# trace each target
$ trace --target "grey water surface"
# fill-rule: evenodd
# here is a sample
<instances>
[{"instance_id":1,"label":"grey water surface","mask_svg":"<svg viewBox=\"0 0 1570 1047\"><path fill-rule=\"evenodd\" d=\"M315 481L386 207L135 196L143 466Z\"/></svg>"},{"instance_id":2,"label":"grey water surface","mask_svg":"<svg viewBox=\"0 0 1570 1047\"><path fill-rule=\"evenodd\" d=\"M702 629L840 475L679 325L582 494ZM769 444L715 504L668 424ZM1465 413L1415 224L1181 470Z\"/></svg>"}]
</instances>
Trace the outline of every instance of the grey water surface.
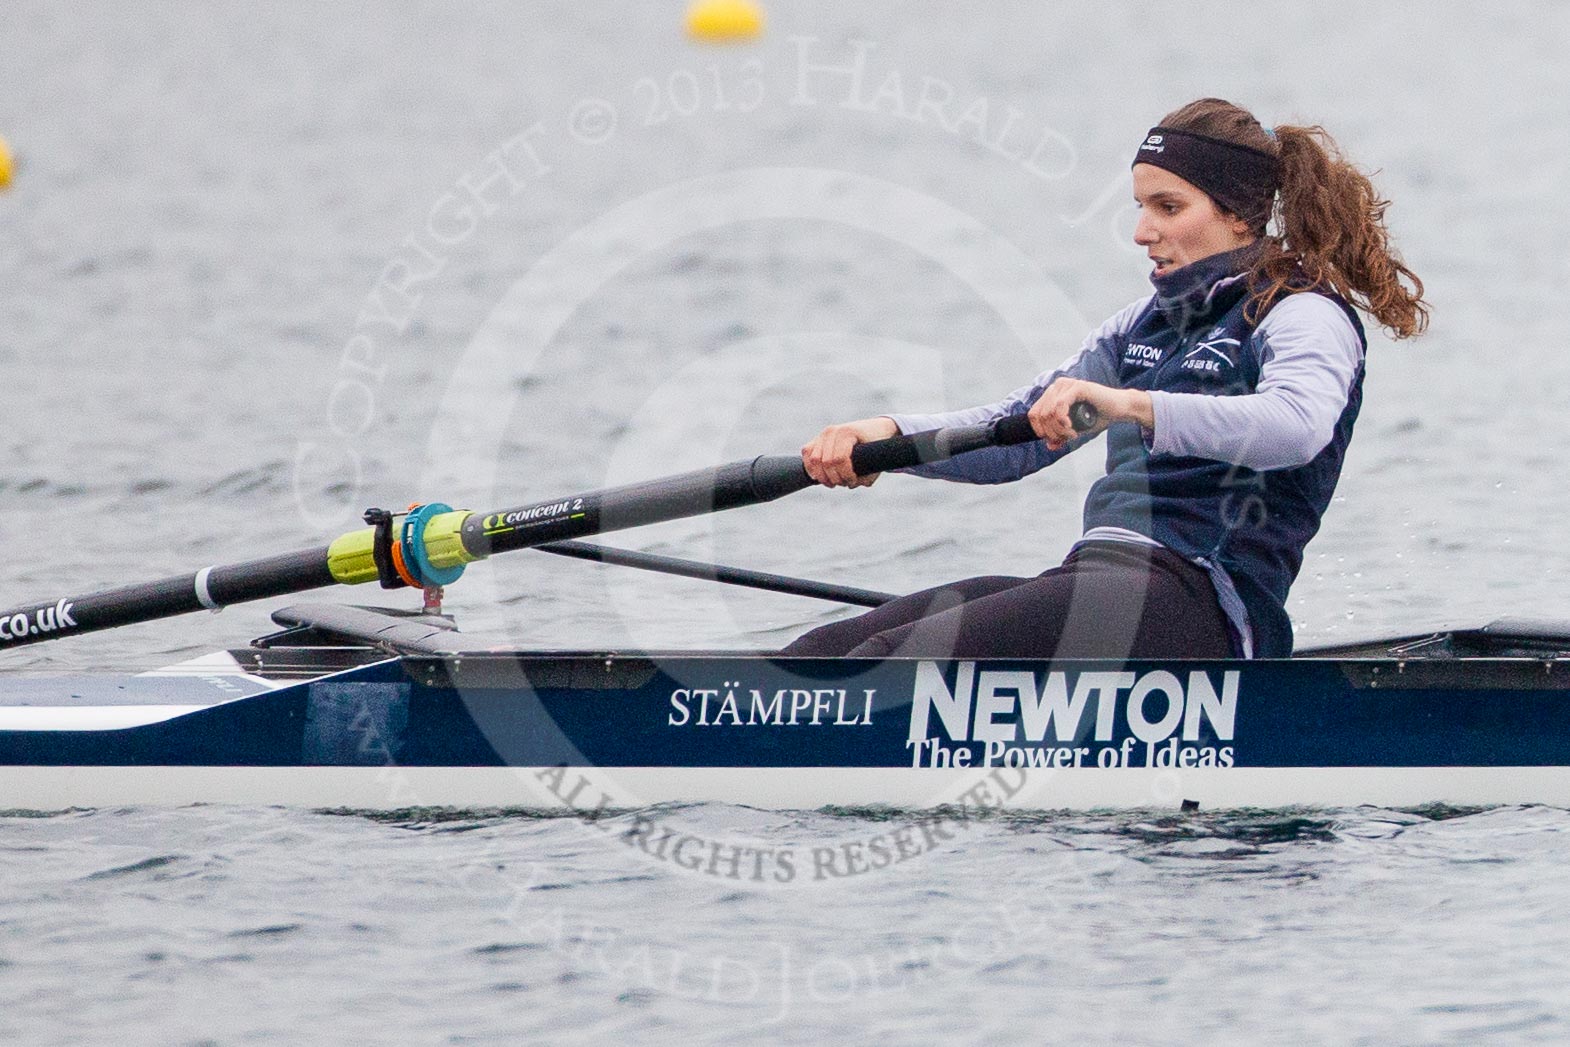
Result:
<instances>
[{"instance_id":1,"label":"grey water surface","mask_svg":"<svg viewBox=\"0 0 1570 1047\"><path fill-rule=\"evenodd\" d=\"M682 4L52 4L13 0L0 9L0 132L19 159L14 186L0 194L0 606L318 545L357 525L364 507L430 500L491 509L795 447L831 420L984 403L1072 353L1087 329L1149 288L1128 202L1127 162L1143 130L1185 100L1214 93L1251 106L1269 122L1323 122L1392 200L1390 224L1435 307L1432 332L1411 344L1373 338L1363 413L1339 491L1290 600L1300 645L1520 616L1570 619L1563 471L1570 83L1570 10L1560 4L1028 4L770 3L767 34L745 46L699 46L681 35ZM1070 815L1017 812L966 823L887 811L767 812L713 805L621 813L601 824L515 812L326 813L283 809L109 809L0 817L0 1036L26 1043L812 1042L874 1035L888 1042L1379 1043L1562 1042L1570 1037L1570 895L1563 811L1544 809ZM889 476L868 492L811 491L762 507L616 535L618 544L897 591L979 573L1034 573L1058 561L1078 533L1080 499L1101 468L1095 445L1022 484L972 489ZM845 610L522 553L472 567L448 598L463 627L542 647L770 647ZM147 669L267 632L269 610L299 597L6 652L0 672ZM800 875L769 885L684 867L627 842L640 816L707 840L751 839L798 856ZM923 841L919 855L871 876L815 875L817 854L899 829Z\"/></svg>"}]
</instances>

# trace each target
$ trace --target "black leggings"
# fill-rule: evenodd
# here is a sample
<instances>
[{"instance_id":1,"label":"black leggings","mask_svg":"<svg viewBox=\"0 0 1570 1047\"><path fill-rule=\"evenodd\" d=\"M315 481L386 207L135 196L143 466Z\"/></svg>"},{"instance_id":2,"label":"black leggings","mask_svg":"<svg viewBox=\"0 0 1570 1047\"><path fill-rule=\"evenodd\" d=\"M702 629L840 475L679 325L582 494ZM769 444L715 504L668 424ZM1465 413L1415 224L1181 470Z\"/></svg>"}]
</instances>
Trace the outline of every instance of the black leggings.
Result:
<instances>
[{"instance_id":1,"label":"black leggings","mask_svg":"<svg viewBox=\"0 0 1570 1047\"><path fill-rule=\"evenodd\" d=\"M960 658L1233 658L1230 630L1206 571L1167 549L1114 542L1089 542L1073 550L1062 565L1034 578L991 576L972 578L901 597L857 617L819 627L804 634L782 651L784 655L817 656Z\"/></svg>"}]
</instances>

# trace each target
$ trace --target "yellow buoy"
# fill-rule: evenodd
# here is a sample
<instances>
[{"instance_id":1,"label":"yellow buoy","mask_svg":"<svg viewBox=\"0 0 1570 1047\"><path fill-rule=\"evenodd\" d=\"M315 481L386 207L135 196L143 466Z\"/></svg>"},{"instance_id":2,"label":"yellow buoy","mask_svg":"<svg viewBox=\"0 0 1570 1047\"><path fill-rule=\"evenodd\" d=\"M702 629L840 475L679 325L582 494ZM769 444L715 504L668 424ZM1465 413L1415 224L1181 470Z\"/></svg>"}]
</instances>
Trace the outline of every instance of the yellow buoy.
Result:
<instances>
[{"instance_id":1,"label":"yellow buoy","mask_svg":"<svg viewBox=\"0 0 1570 1047\"><path fill-rule=\"evenodd\" d=\"M708 42L727 42L754 39L763 32L765 18L762 9L750 0L695 0L687 10L686 26L689 37Z\"/></svg>"},{"instance_id":2,"label":"yellow buoy","mask_svg":"<svg viewBox=\"0 0 1570 1047\"><path fill-rule=\"evenodd\" d=\"M0 135L0 189L7 187L10 183L13 172L13 158L5 139Z\"/></svg>"}]
</instances>

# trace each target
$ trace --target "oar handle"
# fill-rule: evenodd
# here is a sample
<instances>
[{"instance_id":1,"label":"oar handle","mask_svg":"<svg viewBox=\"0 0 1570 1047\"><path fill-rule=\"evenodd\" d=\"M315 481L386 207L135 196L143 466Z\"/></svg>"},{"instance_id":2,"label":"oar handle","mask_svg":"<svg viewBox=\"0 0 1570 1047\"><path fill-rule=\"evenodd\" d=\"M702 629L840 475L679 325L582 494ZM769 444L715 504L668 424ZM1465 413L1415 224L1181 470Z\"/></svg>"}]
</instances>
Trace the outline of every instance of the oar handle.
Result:
<instances>
[{"instance_id":1,"label":"oar handle","mask_svg":"<svg viewBox=\"0 0 1570 1047\"><path fill-rule=\"evenodd\" d=\"M1016 414L982 425L954 427L899 436L858 445L852 450L851 461L857 474L863 476L947 459L957 455L988 447L1024 444L1039 439L1026 414ZM1100 419L1095 407L1088 402L1078 401L1070 409L1071 424L1077 432L1083 433L1094 429Z\"/></svg>"}]
</instances>

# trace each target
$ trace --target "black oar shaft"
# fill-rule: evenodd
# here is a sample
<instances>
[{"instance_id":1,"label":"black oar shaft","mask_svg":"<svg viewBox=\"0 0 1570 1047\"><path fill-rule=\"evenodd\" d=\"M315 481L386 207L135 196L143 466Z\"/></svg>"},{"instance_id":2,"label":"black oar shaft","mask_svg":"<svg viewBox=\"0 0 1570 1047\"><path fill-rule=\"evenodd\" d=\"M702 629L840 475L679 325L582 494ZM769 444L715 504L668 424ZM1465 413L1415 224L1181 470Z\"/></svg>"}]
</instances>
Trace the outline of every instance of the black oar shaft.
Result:
<instances>
[{"instance_id":1,"label":"black oar shaft","mask_svg":"<svg viewBox=\"0 0 1570 1047\"><path fill-rule=\"evenodd\" d=\"M675 476L487 513L449 513L450 529L434 541L435 520L425 534L426 548L438 568L464 563L499 552L766 502L813 485L798 455L765 456ZM372 530L348 533L330 546L224 566L86 595L30 604L0 613L0 650L53 638L345 583L356 584L378 577L372 558ZM1027 442L1036 438L1026 417L1019 414L988 425L955 428L894 438L856 446L851 460L862 475L939 460L984 447ZM437 553L432 551L442 537L455 540Z\"/></svg>"},{"instance_id":2,"label":"black oar shaft","mask_svg":"<svg viewBox=\"0 0 1570 1047\"><path fill-rule=\"evenodd\" d=\"M545 501L470 517L461 528L463 548L474 558L563 540L763 503L814 485L799 456L765 456L665 478ZM1023 443L1037 439L1026 417L1018 414L990 424L935 430L858 445L853 449L852 462L859 476L909 467L992 446Z\"/></svg>"},{"instance_id":3,"label":"black oar shaft","mask_svg":"<svg viewBox=\"0 0 1570 1047\"><path fill-rule=\"evenodd\" d=\"M735 567L706 563L657 554L622 549L573 540L567 540L536 546L538 550L585 560L725 583L763 590L839 602L858 606L877 607L897 597L893 594Z\"/></svg>"},{"instance_id":4,"label":"black oar shaft","mask_svg":"<svg viewBox=\"0 0 1570 1047\"><path fill-rule=\"evenodd\" d=\"M477 558L561 540L710 513L771 500L813 485L797 456L765 456L655 480L570 496L469 517L459 531L465 551Z\"/></svg>"},{"instance_id":5,"label":"black oar shaft","mask_svg":"<svg viewBox=\"0 0 1570 1047\"><path fill-rule=\"evenodd\" d=\"M327 566L327 547L323 547L208 569L152 581L20 607L0 614L0 648L42 641L61 634L89 632L328 586L335 582Z\"/></svg>"}]
</instances>

